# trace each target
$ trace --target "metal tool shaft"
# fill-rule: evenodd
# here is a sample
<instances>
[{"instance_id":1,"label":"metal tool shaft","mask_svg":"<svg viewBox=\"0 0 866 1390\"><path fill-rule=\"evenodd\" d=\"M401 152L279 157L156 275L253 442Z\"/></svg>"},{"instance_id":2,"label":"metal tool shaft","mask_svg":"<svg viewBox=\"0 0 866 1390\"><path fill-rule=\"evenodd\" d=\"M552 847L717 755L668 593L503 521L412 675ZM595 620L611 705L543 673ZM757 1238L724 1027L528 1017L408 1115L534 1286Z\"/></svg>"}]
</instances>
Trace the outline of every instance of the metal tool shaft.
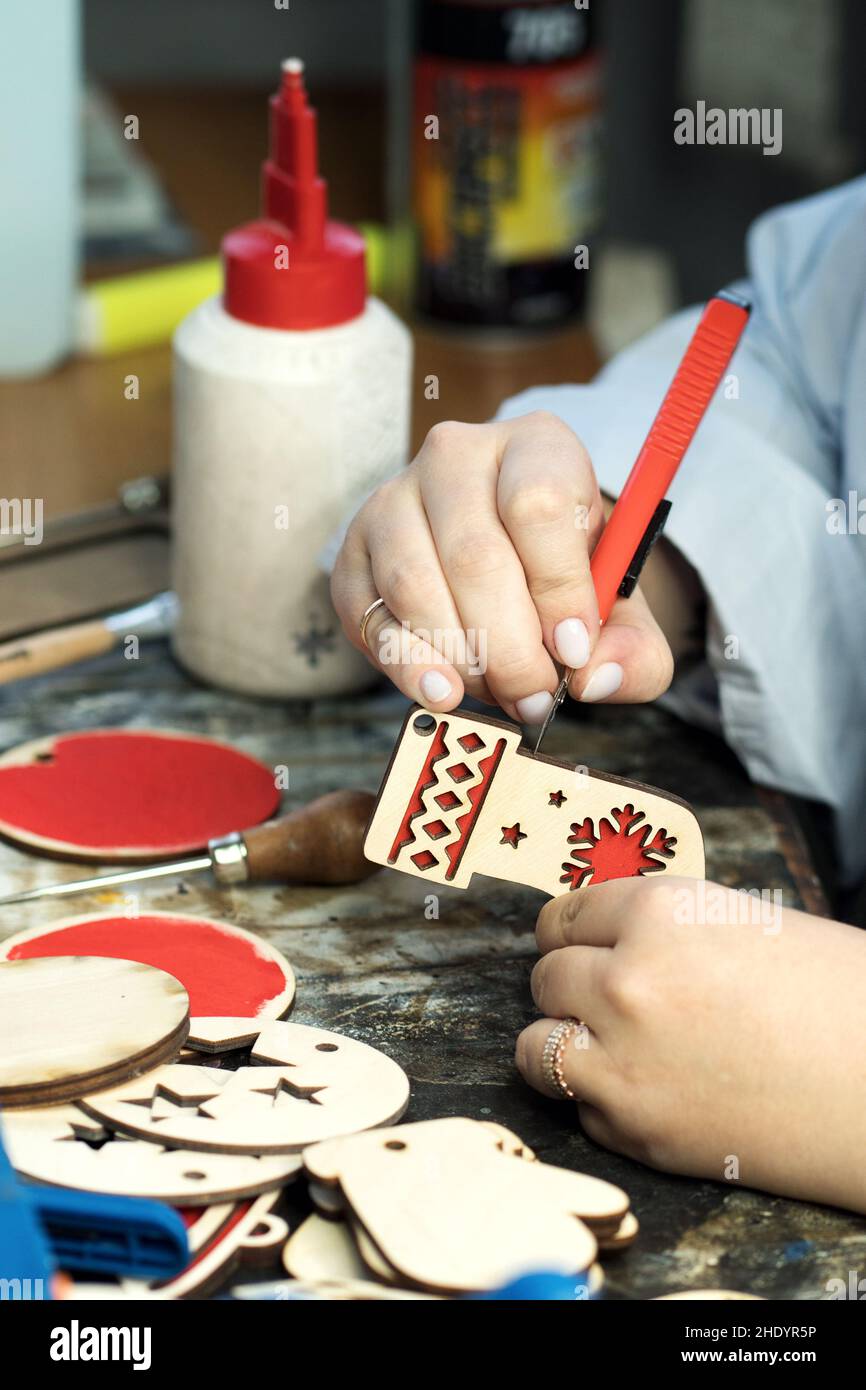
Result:
<instances>
[{"instance_id":1,"label":"metal tool shaft","mask_svg":"<svg viewBox=\"0 0 866 1390\"><path fill-rule=\"evenodd\" d=\"M540 729L534 748L534 753L538 753L542 742L558 710L566 696L569 683L574 673L574 669L566 669L554 695L551 707Z\"/></svg>"},{"instance_id":2,"label":"metal tool shaft","mask_svg":"<svg viewBox=\"0 0 866 1390\"><path fill-rule=\"evenodd\" d=\"M183 860L130 870L125 870L66 883L48 885L0 898L0 906L9 905L45 898L58 897L102 889L114 885L125 884L172 875L189 873L212 868L213 862L209 854L192 859Z\"/></svg>"}]
</instances>

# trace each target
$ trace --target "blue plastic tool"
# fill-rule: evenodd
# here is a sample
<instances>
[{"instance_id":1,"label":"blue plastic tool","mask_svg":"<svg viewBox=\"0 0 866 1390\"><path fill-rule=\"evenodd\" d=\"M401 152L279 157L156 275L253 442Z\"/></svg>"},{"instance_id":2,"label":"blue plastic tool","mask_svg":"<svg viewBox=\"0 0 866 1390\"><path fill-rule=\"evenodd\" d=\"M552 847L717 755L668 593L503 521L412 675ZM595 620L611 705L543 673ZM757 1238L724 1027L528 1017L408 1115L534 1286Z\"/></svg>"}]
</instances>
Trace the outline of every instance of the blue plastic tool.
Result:
<instances>
[{"instance_id":1,"label":"blue plastic tool","mask_svg":"<svg viewBox=\"0 0 866 1390\"><path fill-rule=\"evenodd\" d=\"M157 1201L76 1191L27 1183L18 1178L3 1147L0 1128L0 1279L21 1281L20 1288L42 1288L42 1297L49 1297L51 1275L58 1269L73 1273L166 1280L183 1271L190 1259L185 1225L176 1210Z\"/></svg>"},{"instance_id":2,"label":"blue plastic tool","mask_svg":"<svg viewBox=\"0 0 866 1390\"><path fill-rule=\"evenodd\" d=\"M589 1293L588 1273L575 1277L549 1271L540 1271L522 1276L497 1289L472 1297L484 1301L594 1301L594 1295Z\"/></svg>"}]
</instances>

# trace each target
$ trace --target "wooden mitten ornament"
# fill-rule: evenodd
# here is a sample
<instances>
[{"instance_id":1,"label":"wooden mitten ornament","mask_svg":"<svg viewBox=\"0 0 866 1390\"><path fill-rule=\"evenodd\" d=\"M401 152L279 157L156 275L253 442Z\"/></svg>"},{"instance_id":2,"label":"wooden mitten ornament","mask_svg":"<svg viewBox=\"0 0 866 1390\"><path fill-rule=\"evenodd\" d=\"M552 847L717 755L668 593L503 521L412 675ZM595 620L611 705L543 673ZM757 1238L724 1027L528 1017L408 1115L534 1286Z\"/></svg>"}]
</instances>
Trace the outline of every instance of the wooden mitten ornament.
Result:
<instances>
[{"instance_id":1,"label":"wooden mitten ornament","mask_svg":"<svg viewBox=\"0 0 866 1390\"><path fill-rule=\"evenodd\" d=\"M415 706L409 711L382 784L364 844L367 859L435 882L465 889L475 873L525 884L554 896L612 879L663 872L692 877L704 877L703 839L695 814L685 802L657 789L536 754L522 747L519 728L500 720L462 713L433 714Z\"/></svg>"},{"instance_id":2,"label":"wooden mitten ornament","mask_svg":"<svg viewBox=\"0 0 866 1390\"><path fill-rule=\"evenodd\" d=\"M628 1210L628 1195L611 1183L541 1163L519 1153L519 1142L506 1144L494 1128L467 1119L454 1117L374 1131L324 1143L303 1152L307 1174L319 1184L339 1183L363 1263L415 1287L446 1294L487 1290L531 1268L554 1269L578 1275L594 1264L598 1237L618 1231Z\"/></svg>"}]
</instances>

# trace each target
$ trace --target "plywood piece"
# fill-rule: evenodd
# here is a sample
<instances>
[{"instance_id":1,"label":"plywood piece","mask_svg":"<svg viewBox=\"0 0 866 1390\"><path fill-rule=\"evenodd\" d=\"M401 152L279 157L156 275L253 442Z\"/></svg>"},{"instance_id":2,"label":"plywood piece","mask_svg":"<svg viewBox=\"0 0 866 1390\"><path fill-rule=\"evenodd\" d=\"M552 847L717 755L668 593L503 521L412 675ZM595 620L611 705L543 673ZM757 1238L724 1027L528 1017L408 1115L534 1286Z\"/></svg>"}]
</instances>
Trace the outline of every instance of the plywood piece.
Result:
<instances>
[{"instance_id":1,"label":"plywood piece","mask_svg":"<svg viewBox=\"0 0 866 1390\"><path fill-rule=\"evenodd\" d=\"M535 1156L516 1134L496 1122L475 1120L461 1117L450 1117L445 1120L421 1122L425 1127L433 1125L448 1125L447 1138L453 1143L463 1137L471 1144L487 1143L492 1154L496 1152L533 1161ZM339 1182L343 1164L346 1135L313 1145L303 1152L304 1165L313 1191L320 1189L323 1194L330 1193ZM401 1144L407 1125L386 1132L382 1129L379 1134L396 1144ZM411 1129L419 1129L417 1124Z\"/></svg>"},{"instance_id":2,"label":"plywood piece","mask_svg":"<svg viewBox=\"0 0 866 1390\"><path fill-rule=\"evenodd\" d=\"M188 1033L188 996L182 985L168 973L135 962L80 956L0 962L0 1106L36 1105L74 1098L95 1087L110 1085L177 1055Z\"/></svg>"},{"instance_id":3,"label":"plywood piece","mask_svg":"<svg viewBox=\"0 0 866 1390\"><path fill-rule=\"evenodd\" d=\"M410 1131L421 1131L430 1142L465 1144L474 1152L486 1142L493 1153L512 1158L519 1158L544 1170L545 1187L550 1196L561 1201L599 1237L603 1234L613 1239L628 1216L629 1197L621 1188L603 1179L550 1165L542 1164L515 1133L494 1122L452 1117L443 1120L379 1131L369 1139L373 1147L384 1139L399 1145ZM304 1165L313 1187L324 1195L330 1193L339 1184L349 1140L339 1138L318 1145L304 1152ZM433 1126L448 1127L435 1130Z\"/></svg>"},{"instance_id":4,"label":"plywood piece","mask_svg":"<svg viewBox=\"0 0 866 1390\"><path fill-rule=\"evenodd\" d=\"M237 1204L232 1202L217 1202L204 1207L181 1207L179 1213L186 1227L188 1247L191 1255L195 1255L213 1240L233 1214Z\"/></svg>"},{"instance_id":5,"label":"plywood piece","mask_svg":"<svg viewBox=\"0 0 866 1390\"><path fill-rule=\"evenodd\" d=\"M188 1064L164 1066L139 1079L83 1100L86 1111L110 1127L165 1146L215 1152L246 1153L295 1153L315 1142L393 1122L403 1114L409 1101L409 1081L402 1069L383 1053L348 1036L304 1025L271 1021L264 1025L252 1050L251 1065L232 1071Z\"/></svg>"},{"instance_id":6,"label":"plywood piece","mask_svg":"<svg viewBox=\"0 0 866 1390\"><path fill-rule=\"evenodd\" d=\"M315 1213L307 1218L290 1237L282 1251L282 1263L287 1273L295 1279L311 1282L332 1279L366 1279L368 1274L350 1229L345 1222L326 1219Z\"/></svg>"},{"instance_id":7,"label":"plywood piece","mask_svg":"<svg viewBox=\"0 0 866 1390\"><path fill-rule=\"evenodd\" d=\"M272 769L234 748L211 739L167 731L97 730L48 737L16 747L0 757L0 835L42 852L87 861L133 863L203 850L210 839L252 826L272 816L281 801Z\"/></svg>"},{"instance_id":8,"label":"plywood piece","mask_svg":"<svg viewBox=\"0 0 866 1390\"><path fill-rule=\"evenodd\" d=\"M328 1185L310 1180L309 1185L309 1194L317 1209L327 1217L339 1216L344 1213L344 1202L338 1186L334 1185Z\"/></svg>"},{"instance_id":9,"label":"plywood piece","mask_svg":"<svg viewBox=\"0 0 866 1390\"><path fill-rule=\"evenodd\" d=\"M292 1279L276 1281L265 1285L268 1295L276 1301L440 1301L437 1296L404 1289L390 1288L366 1279L346 1279L335 1278L312 1281ZM260 1298L262 1285L234 1286L231 1291L233 1298L256 1300Z\"/></svg>"},{"instance_id":10,"label":"plywood piece","mask_svg":"<svg viewBox=\"0 0 866 1390\"><path fill-rule=\"evenodd\" d=\"M324 1159L313 1150L304 1153L304 1164L317 1181L337 1177L348 1207L403 1284L443 1293L476 1292L496 1287L534 1267L578 1275L595 1263L596 1237L574 1212L588 1203L582 1177L535 1161L523 1161L498 1149L494 1130L466 1119L452 1118L379 1130L327 1145Z\"/></svg>"},{"instance_id":11,"label":"plywood piece","mask_svg":"<svg viewBox=\"0 0 866 1390\"><path fill-rule=\"evenodd\" d=\"M504 1153L530 1161L535 1160L536 1154L521 1138L512 1131L495 1121L484 1120L477 1122L493 1133L497 1146Z\"/></svg>"},{"instance_id":12,"label":"plywood piece","mask_svg":"<svg viewBox=\"0 0 866 1390\"><path fill-rule=\"evenodd\" d=\"M364 844L368 859L436 883L466 888L475 873L531 886L554 896L614 878L659 873L704 877L703 841L697 819L688 804L660 790L531 753L521 746L521 731L513 724L459 711L434 715L415 705L408 714L384 778Z\"/></svg>"},{"instance_id":13,"label":"plywood piece","mask_svg":"<svg viewBox=\"0 0 866 1390\"><path fill-rule=\"evenodd\" d=\"M192 1053L199 1054L203 1053L216 1055L228 1051L252 1047L261 1032L262 1020L243 1016L201 1016L192 1021L187 1045Z\"/></svg>"},{"instance_id":14,"label":"plywood piece","mask_svg":"<svg viewBox=\"0 0 866 1390\"><path fill-rule=\"evenodd\" d=\"M193 1153L183 1149L166 1149L153 1143L110 1134L76 1105L62 1105L7 1112L3 1118L3 1136L13 1166L24 1176L37 1182L87 1191L150 1198L188 1207L230 1202L282 1187L296 1176L302 1164L296 1155L267 1156Z\"/></svg>"},{"instance_id":15,"label":"plywood piece","mask_svg":"<svg viewBox=\"0 0 866 1390\"><path fill-rule=\"evenodd\" d=\"M616 1230L606 1235L598 1234L600 1249L605 1253L612 1253L629 1247L639 1235L639 1223L633 1212L628 1211L622 1218L620 1223Z\"/></svg>"},{"instance_id":16,"label":"plywood piece","mask_svg":"<svg viewBox=\"0 0 866 1390\"><path fill-rule=\"evenodd\" d=\"M214 1239L197 1252L184 1272L167 1283L151 1287L164 1299L201 1298L213 1293L234 1277L240 1267L259 1266L269 1263L278 1249L285 1243L289 1233L287 1223L273 1209L280 1196L279 1192L268 1192L250 1201L239 1204Z\"/></svg>"},{"instance_id":17,"label":"plywood piece","mask_svg":"<svg viewBox=\"0 0 866 1390\"><path fill-rule=\"evenodd\" d=\"M70 917L19 933L0 944L0 959L18 960L61 955L92 955L131 960L156 967L176 977L189 993L192 1034L211 1015L243 1015L243 1026L255 1036L256 1024L249 1021L283 1017L291 1008L295 994L295 976L289 963L281 953L255 934L226 922L177 913L151 912L131 918L111 913Z\"/></svg>"},{"instance_id":18,"label":"plywood piece","mask_svg":"<svg viewBox=\"0 0 866 1390\"><path fill-rule=\"evenodd\" d=\"M722 1289L703 1289L699 1290L685 1291L659 1296L654 1301L765 1301L762 1296Z\"/></svg>"},{"instance_id":19,"label":"plywood piece","mask_svg":"<svg viewBox=\"0 0 866 1390\"><path fill-rule=\"evenodd\" d=\"M560 1202L592 1229L598 1238L616 1233L628 1213L629 1199L625 1191L614 1184L594 1176L535 1161L534 1170L542 1172L546 1192L551 1199Z\"/></svg>"},{"instance_id":20,"label":"plywood piece","mask_svg":"<svg viewBox=\"0 0 866 1390\"><path fill-rule=\"evenodd\" d=\"M399 1286L401 1281L398 1271L389 1263L371 1236L354 1214L349 1217L350 1229L359 1255L365 1268L365 1277L373 1276L377 1281L389 1286Z\"/></svg>"},{"instance_id":21,"label":"plywood piece","mask_svg":"<svg viewBox=\"0 0 866 1390\"><path fill-rule=\"evenodd\" d=\"M157 1299L162 1301L206 1297L219 1290L237 1273L240 1266L258 1265L269 1262L288 1236L288 1228L284 1219L273 1211L280 1193L268 1192L250 1201L239 1203L231 1208L229 1217L214 1236L197 1250L185 1271L166 1283L152 1284L143 1281L121 1280L120 1288L124 1297Z\"/></svg>"}]
</instances>

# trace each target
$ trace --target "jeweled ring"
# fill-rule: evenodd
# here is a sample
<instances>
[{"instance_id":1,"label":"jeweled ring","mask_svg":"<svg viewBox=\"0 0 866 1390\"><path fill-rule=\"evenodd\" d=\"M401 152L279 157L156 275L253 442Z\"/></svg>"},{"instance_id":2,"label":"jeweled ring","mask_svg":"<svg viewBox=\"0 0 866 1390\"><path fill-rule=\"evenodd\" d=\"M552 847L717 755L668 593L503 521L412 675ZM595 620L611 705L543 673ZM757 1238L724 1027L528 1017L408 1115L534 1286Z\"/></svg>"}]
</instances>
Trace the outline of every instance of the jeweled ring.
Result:
<instances>
[{"instance_id":1,"label":"jeweled ring","mask_svg":"<svg viewBox=\"0 0 866 1390\"><path fill-rule=\"evenodd\" d=\"M566 1018L557 1023L548 1036L542 1054L542 1076L547 1086L563 1098L572 1100L576 1098L564 1076L563 1061L565 1049L574 1035L582 1030L585 1025L576 1018Z\"/></svg>"},{"instance_id":2,"label":"jeweled ring","mask_svg":"<svg viewBox=\"0 0 866 1390\"><path fill-rule=\"evenodd\" d=\"M366 609L360 621L360 634L363 646L367 646L366 633L368 622L373 613L381 606L385 606L385 601L381 598L377 598Z\"/></svg>"}]
</instances>

